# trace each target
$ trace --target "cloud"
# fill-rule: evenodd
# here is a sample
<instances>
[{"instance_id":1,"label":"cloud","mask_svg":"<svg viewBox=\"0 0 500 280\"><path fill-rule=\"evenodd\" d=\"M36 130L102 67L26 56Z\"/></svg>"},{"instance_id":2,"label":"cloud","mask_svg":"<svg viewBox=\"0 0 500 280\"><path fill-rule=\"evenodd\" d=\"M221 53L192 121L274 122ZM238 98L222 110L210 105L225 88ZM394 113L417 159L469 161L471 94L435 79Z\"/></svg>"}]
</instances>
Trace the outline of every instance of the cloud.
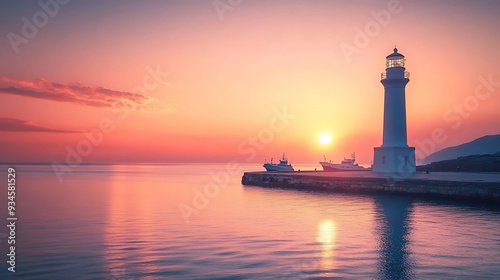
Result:
<instances>
[{"instance_id":1,"label":"cloud","mask_svg":"<svg viewBox=\"0 0 500 280\"><path fill-rule=\"evenodd\" d=\"M31 81L16 80L5 77L0 77L0 93L9 94L27 97L70 103L86 106L102 108L108 108L118 110L131 110L140 109L149 110L156 107L150 105L160 102L151 97L136 93L113 90L102 87L92 87L86 86L79 82L68 84L64 84L55 82L51 82L45 79L38 79Z\"/></svg>"},{"instance_id":2,"label":"cloud","mask_svg":"<svg viewBox=\"0 0 500 280\"><path fill-rule=\"evenodd\" d=\"M37 125L32 123L28 121L11 118L0 118L0 131L27 132L41 132L64 133L76 133L80 131L65 130L49 128Z\"/></svg>"}]
</instances>

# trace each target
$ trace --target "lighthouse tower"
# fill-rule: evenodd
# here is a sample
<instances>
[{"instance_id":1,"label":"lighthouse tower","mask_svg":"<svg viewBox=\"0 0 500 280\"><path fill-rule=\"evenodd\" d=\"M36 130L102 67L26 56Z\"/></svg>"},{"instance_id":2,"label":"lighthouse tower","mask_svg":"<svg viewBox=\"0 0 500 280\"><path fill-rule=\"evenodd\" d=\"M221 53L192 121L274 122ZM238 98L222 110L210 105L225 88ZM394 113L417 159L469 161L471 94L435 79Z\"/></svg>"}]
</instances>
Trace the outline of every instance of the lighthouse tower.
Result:
<instances>
[{"instance_id":1,"label":"lighthouse tower","mask_svg":"<svg viewBox=\"0 0 500 280\"><path fill-rule=\"evenodd\" d=\"M384 101L383 140L382 146L374 148L373 172L396 173L413 173L416 171L415 162L415 147L408 147L407 140L406 115L405 102L405 87L409 80L409 72L405 71L405 57L395 48L393 53L386 57L386 70L381 76L381 82L385 88Z\"/></svg>"}]
</instances>

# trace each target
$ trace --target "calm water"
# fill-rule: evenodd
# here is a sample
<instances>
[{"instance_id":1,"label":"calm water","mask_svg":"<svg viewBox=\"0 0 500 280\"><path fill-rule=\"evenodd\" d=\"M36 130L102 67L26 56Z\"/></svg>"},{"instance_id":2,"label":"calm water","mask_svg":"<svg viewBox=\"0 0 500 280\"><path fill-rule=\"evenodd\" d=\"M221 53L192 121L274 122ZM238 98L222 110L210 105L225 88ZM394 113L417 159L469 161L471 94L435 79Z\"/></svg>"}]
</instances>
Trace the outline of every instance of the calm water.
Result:
<instances>
[{"instance_id":1,"label":"calm water","mask_svg":"<svg viewBox=\"0 0 500 280\"><path fill-rule=\"evenodd\" d=\"M50 166L34 166L18 165L17 170L17 259L15 275L7 271L6 256L6 191L0 196L1 214L1 279L322 279L326 278L355 279L500 279L500 206L413 199L397 196L360 196L246 187L241 186L241 171L233 171L224 165L148 165L80 166L73 173L64 175L64 181L59 183ZM259 166L242 166L243 170L260 170ZM1 166L2 178L6 178L6 166Z\"/></svg>"}]
</instances>

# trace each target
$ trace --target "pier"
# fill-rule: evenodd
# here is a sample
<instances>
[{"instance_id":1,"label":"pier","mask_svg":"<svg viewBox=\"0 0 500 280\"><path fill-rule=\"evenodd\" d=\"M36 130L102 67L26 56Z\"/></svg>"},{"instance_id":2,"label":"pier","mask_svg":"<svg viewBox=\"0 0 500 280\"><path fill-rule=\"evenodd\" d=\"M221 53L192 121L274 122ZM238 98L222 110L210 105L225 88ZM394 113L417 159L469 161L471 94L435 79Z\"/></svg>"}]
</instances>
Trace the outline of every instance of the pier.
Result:
<instances>
[{"instance_id":1,"label":"pier","mask_svg":"<svg viewBox=\"0 0 500 280\"><path fill-rule=\"evenodd\" d=\"M292 172L245 172L242 178L242 185L301 190L315 190L336 192L365 194L370 193L386 193L433 197L444 197L452 199L478 200L500 202L500 173L482 173L448 172L401 174L380 174L369 171L349 171L335 172L313 171L296 171Z\"/></svg>"}]
</instances>

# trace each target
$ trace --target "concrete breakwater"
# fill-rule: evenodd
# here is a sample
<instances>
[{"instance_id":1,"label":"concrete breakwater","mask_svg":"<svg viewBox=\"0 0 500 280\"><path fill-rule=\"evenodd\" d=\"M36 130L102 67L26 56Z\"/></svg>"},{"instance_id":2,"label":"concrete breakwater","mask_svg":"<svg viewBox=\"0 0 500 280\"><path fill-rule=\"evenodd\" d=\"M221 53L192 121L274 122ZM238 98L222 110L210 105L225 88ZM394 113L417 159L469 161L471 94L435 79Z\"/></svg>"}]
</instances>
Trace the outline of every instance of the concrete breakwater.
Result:
<instances>
[{"instance_id":1,"label":"concrete breakwater","mask_svg":"<svg viewBox=\"0 0 500 280\"><path fill-rule=\"evenodd\" d=\"M242 184L255 186L307 190L324 190L336 192L365 193L389 193L406 194L418 196L437 196L461 199L483 200L500 202L500 173L438 173L426 174L418 173L403 177L378 174L368 171L326 172L304 171L300 172L245 172L242 178Z\"/></svg>"}]
</instances>

